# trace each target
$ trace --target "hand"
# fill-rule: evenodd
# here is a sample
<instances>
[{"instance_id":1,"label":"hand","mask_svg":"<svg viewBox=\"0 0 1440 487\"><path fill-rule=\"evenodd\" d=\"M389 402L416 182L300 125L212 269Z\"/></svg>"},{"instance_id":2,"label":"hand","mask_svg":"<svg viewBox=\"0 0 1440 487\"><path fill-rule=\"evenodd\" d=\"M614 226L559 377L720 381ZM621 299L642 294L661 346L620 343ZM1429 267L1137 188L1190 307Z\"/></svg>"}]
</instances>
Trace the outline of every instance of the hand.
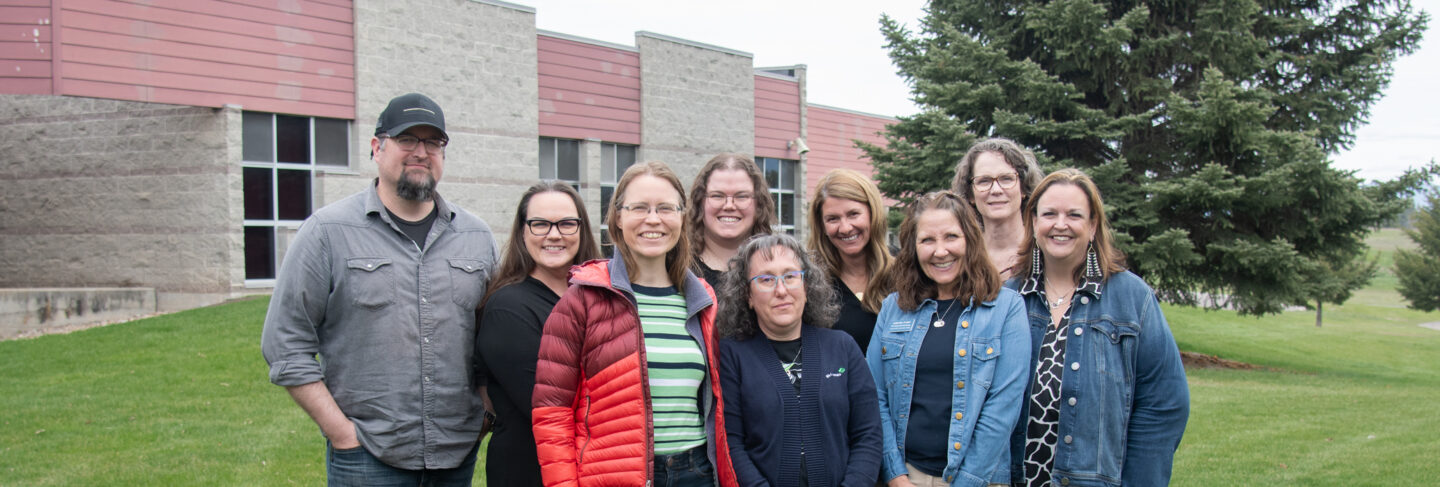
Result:
<instances>
[{"instance_id":1,"label":"hand","mask_svg":"<svg viewBox=\"0 0 1440 487\"><path fill-rule=\"evenodd\" d=\"M910 480L908 475L902 475L888 481L888 487L916 487Z\"/></svg>"},{"instance_id":2,"label":"hand","mask_svg":"<svg viewBox=\"0 0 1440 487\"><path fill-rule=\"evenodd\" d=\"M358 440L353 422L346 418L343 427L337 429L340 431L326 432L333 448L337 450L344 450L356 448L361 446Z\"/></svg>"}]
</instances>

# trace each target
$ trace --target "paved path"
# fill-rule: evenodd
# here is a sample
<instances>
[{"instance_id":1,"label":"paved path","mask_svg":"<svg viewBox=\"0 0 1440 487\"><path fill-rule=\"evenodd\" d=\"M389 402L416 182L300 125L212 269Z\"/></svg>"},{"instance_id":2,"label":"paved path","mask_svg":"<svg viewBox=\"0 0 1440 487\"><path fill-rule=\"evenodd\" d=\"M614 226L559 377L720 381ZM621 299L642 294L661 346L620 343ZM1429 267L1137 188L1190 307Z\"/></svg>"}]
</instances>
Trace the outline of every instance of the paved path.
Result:
<instances>
[{"instance_id":1,"label":"paved path","mask_svg":"<svg viewBox=\"0 0 1440 487\"><path fill-rule=\"evenodd\" d=\"M1423 323L1419 324L1419 326L1433 330L1440 331L1440 322L1429 322L1427 323Z\"/></svg>"}]
</instances>

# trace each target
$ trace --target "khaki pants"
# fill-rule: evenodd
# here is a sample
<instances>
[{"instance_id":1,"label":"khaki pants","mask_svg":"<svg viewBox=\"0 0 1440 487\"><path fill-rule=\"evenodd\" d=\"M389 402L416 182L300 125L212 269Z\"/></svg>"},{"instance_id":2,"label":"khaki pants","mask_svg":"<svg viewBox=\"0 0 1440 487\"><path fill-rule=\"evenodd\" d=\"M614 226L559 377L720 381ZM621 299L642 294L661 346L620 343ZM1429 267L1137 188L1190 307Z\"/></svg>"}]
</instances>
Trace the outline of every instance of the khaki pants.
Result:
<instances>
[{"instance_id":1,"label":"khaki pants","mask_svg":"<svg viewBox=\"0 0 1440 487\"><path fill-rule=\"evenodd\" d=\"M906 467L910 481L917 487L948 487L950 484L940 477L932 476L920 471L910 464L906 462ZM1000 484L992 483L990 487L1007 487L1009 484Z\"/></svg>"}]
</instances>

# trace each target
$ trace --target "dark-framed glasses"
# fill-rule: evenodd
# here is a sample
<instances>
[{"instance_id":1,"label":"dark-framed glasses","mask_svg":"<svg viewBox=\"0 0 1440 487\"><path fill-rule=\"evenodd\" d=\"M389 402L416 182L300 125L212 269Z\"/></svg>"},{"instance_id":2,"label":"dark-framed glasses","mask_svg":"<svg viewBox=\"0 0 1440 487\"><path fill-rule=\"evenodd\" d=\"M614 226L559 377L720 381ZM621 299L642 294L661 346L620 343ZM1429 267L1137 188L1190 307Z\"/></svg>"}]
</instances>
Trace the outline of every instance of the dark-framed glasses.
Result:
<instances>
[{"instance_id":1,"label":"dark-framed glasses","mask_svg":"<svg viewBox=\"0 0 1440 487\"><path fill-rule=\"evenodd\" d=\"M749 279L751 283L756 290L764 292L774 291L779 284L783 283L786 288L793 289L797 289L803 286L804 282L804 271L797 270L784 273L779 276L768 274L757 275Z\"/></svg>"},{"instance_id":2,"label":"dark-framed glasses","mask_svg":"<svg viewBox=\"0 0 1440 487\"><path fill-rule=\"evenodd\" d=\"M383 136L390 139L403 151L412 151L418 146L423 144L427 151L432 154L440 154L448 144L448 139L444 138L421 138L410 135L399 135L397 136Z\"/></svg>"},{"instance_id":3,"label":"dark-framed glasses","mask_svg":"<svg viewBox=\"0 0 1440 487\"><path fill-rule=\"evenodd\" d=\"M1009 189L1014 187L1018 182L1018 174L1012 173L996 177L984 176L972 178L971 183L973 188L977 191L983 192L991 190L993 185L997 184L1003 189Z\"/></svg>"},{"instance_id":4,"label":"dark-framed glasses","mask_svg":"<svg viewBox=\"0 0 1440 487\"><path fill-rule=\"evenodd\" d=\"M553 221L537 218L530 218L525 223L531 234L537 236L547 236L551 231L552 227L558 229L561 235L573 235L579 232L581 221L576 218L567 218L557 221Z\"/></svg>"},{"instance_id":5,"label":"dark-framed glasses","mask_svg":"<svg viewBox=\"0 0 1440 487\"><path fill-rule=\"evenodd\" d=\"M653 211L660 217L671 217L683 211L683 206L666 203L663 203L651 206L645 203L634 203L636 204L624 205L619 208L633 217L645 217Z\"/></svg>"},{"instance_id":6,"label":"dark-framed glasses","mask_svg":"<svg viewBox=\"0 0 1440 487\"><path fill-rule=\"evenodd\" d=\"M736 207L747 207L754 202L754 194L747 192L737 193L732 195L728 195L720 192L710 192L706 197L709 203L715 207L723 207L727 202L732 201Z\"/></svg>"}]
</instances>

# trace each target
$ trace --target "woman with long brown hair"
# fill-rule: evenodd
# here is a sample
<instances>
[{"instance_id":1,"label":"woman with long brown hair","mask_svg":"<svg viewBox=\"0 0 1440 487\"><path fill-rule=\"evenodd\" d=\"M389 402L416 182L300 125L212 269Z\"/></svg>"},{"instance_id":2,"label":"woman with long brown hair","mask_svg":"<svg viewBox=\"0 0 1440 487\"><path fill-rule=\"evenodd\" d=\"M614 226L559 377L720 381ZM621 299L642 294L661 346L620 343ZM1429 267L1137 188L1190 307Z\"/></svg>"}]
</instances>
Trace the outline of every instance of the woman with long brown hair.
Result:
<instances>
[{"instance_id":1,"label":"woman with long brown hair","mask_svg":"<svg viewBox=\"0 0 1440 487\"><path fill-rule=\"evenodd\" d=\"M481 375L487 377L489 383L482 388L488 410L494 414L493 435L486 453L487 486L533 486L540 483L540 473L531 426L530 404L543 325L555 304L566 291L569 270L572 266L600 257L588 215L577 192L567 183L551 181L534 184L522 195L512 224L508 242L496 275L492 278L489 293L482 302L476 346Z\"/></svg>"},{"instance_id":2,"label":"woman with long brown hair","mask_svg":"<svg viewBox=\"0 0 1440 487\"><path fill-rule=\"evenodd\" d=\"M719 286L719 278L740 245L751 236L771 233L776 215L775 206L760 169L750 157L735 153L720 153L702 166L690 189L687 217L695 265L701 275L712 287Z\"/></svg>"},{"instance_id":3,"label":"woman with long brown hair","mask_svg":"<svg viewBox=\"0 0 1440 487\"><path fill-rule=\"evenodd\" d=\"M925 195L910 204L900 230L901 250L890 273L897 290L884 301L866 357L878 389L882 434L882 478L892 487L919 485L980 485L1009 483L1009 443L1023 395L1029 340L1023 303L1016 291L1005 289L982 244L980 229L968 203L951 191L941 191Z\"/></svg>"}]
</instances>

